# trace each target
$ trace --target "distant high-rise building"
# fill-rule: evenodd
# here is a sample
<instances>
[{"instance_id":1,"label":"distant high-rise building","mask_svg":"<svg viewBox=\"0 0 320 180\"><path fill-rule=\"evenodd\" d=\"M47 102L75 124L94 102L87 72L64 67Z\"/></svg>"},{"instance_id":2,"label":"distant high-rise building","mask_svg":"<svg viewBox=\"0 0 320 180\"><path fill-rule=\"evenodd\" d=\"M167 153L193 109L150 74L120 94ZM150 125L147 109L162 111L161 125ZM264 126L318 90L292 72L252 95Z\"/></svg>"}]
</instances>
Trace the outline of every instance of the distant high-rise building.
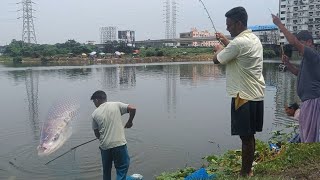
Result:
<instances>
[{"instance_id":1,"label":"distant high-rise building","mask_svg":"<svg viewBox=\"0 0 320 180\"><path fill-rule=\"evenodd\" d=\"M117 41L117 27L111 26L107 27L101 27L100 30L100 43L103 44L109 41Z\"/></svg>"},{"instance_id":2,"label":"distant high-rise building","mask_svg":"<svg viewBox=\"0 0 320 180\"><path fill-rule=\"evenodd\" d=\"M124 42L129 46L134 46L135 38L135 31L129 30L120 30L122 31L118 31L118 40Z\"/></svg>"},{"instance_id":3,"label":"distant high-rise building","mask_svg":"<svg viewBox=\"0 0 320 180\"><path fill-rule=\"evenodd\" d=\"M316 44L320 43L319 35L320 29L320 0L279 0L279 10L280 18L282 22L287 28L291 33L297 33L303 30L308 30L312 35ZM280 33L280 43L284 43L286 44L288 43L283 34L284 33Z\"/></svg>"}]
</instances>

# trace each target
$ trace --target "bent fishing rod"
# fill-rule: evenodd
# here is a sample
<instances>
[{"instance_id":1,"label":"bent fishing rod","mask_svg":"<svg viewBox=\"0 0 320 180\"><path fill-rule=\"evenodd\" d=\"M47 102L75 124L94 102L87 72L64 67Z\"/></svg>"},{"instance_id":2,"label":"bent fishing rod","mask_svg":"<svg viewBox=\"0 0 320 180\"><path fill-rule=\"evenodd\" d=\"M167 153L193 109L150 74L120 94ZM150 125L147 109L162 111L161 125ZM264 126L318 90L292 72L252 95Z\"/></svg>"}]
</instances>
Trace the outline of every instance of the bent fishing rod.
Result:
<instances>
[{"instance_id":1,"label":"bent fishing rod","mask_svg":"<svg viewBox=\"0 0 320 180\"><path fill-rule=\"evenodd\" d=\"M216 34L217 32L217 31L214 24L212 19L203 1L201 0L198 1L203 5L203 6L207 14L210 21L215 32Z\"/></svg>"},{"instance_id":2,"label":"bent fishing rod","mask_svg":"<svg viewBox=\"0 0 320 180\"><path fill-rule=\"evenodd\" d=\"M201 0L198 1L203 5L203 6L207 14L210 21L215 32L216 34L217 32L217 31L214 24L212 19L203 1ZM221 45L221 40L217 38L217 39Z\"/></svg>"},{"instance_id":3,"label":"bent fishing rod","mask_svg":"<svg viewBox=\"0 0 320 180\"><path fill-rule=\"evenodd\" d=\"M70 152L73 150L74 150L79 147L83 145L87 144L93 141L97 140L97 138L93 139L84 143L81 144L74 147L73 147L64 153L57 157L51 160L44 164L46 165L57 159Z\"/></svg>"}]
</instances>

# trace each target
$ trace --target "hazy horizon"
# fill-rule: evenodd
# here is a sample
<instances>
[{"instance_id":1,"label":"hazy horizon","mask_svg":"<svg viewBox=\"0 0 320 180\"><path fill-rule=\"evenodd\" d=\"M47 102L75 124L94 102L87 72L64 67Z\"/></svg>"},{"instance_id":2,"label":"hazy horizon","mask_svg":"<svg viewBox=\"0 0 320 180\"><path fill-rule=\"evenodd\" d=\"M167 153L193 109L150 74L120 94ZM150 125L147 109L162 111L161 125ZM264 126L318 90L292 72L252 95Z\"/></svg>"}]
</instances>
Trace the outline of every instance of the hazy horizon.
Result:
<instances>
[{"instance_id":1,"label":"hazy horizon","mask_svg":"<svg viewBox=\"0 0 320 180\"><path fill-rule=\"evenodd\" d=\"M59 0L53 1L49 0L35 1L33 5L35 19L34 24L38 44L48 44L63 43L69 39L73 39L81 43L92 41L100 42L100 37L99 28L107 26L115 26L120 30L134 30L136 35L136 40L155 39L163 39L165 36L164 7L163 7L165 0L138 0L134 1L126 0L111 0L107 1L97 0L86 1L68 0L63 1ZM274 13L278 13L278 0L227 0L218 2L210 0L203 0L213 20L215 26L218 31L228 34L225 23L225 13L232 8L238 6L243 6L247 10L249 18L248 25L261 25L272 24L269 8ZM213 32L212 26L202 5L198 0L176 0L178 4L177 23L177 38L181 32L187 32L194 27L200 30L208 30ZM0 45L5 45L10 43L12 39L21 40L22 34L22 19L16 19L22 16L22 11L17 11L22 9L22 5L17 3L21 1L1 0L0 5L0 25L1 29L0 38Z\"/></svg>"}]
</instances>

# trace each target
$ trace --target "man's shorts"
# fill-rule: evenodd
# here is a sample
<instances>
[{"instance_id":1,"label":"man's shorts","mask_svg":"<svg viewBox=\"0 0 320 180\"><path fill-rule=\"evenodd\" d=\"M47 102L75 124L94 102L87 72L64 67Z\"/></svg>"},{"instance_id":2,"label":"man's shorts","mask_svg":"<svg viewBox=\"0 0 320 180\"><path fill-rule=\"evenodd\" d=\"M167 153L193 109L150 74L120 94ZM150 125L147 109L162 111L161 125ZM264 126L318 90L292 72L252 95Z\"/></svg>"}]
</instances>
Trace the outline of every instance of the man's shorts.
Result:
<instances>
[{"instance_id":1,"label":"man's shorts","mask_svg":"<svg viewBox=\"0 0 320 180\"><path fill-rule=\"evenodd\" d=\"M236 110L235 107L235 98L232 98L231 107L231 135L237 135L244 136L253 135L257 132L261 132L263 127L264 106L264 102L262 101L249 101L244 104Z\"/></svg>"}]
</instances>

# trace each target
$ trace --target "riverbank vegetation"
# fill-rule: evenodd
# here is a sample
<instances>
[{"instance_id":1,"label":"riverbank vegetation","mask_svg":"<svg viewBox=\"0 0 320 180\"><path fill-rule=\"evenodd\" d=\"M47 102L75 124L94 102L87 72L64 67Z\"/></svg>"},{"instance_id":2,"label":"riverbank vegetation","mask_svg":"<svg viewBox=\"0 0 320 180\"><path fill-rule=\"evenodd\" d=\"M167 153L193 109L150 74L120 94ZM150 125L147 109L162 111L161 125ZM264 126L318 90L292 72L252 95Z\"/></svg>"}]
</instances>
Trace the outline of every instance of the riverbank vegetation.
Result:
<instances>
[{"instance_id":1,"label":"riverbank vegetation","mask_svg":"<svg viewBox=\"0 0 320 180\"><path fill-rule=\"evenodd\" d=\"M130 58L165 57L169 59L178 59L193 60L189 57L207 57L212 56L213 51L213 47L163 47L159 48L147 47L136 48L131 46L127 46L124 42L111 41L106 43L103 47L87 44L82 44L73 40L69 40L64 43L58 43L54 45L42 44L27 44L21 41L12 40L10 44L4 47L3 54L0 58L0 61L11 61L15 62L30 61L52 61L75 60L92 60L86 56L92 52L96 52L95 58L102 59L108 59L116 57L126 59ZM269 47L264 49L264 58L275 58L279 56L277 51ZM115 56L115 51L122 52L122 56Z\"/></svg>"},{"instance_id":2,"label":"riverbank vegetation","mask_svg":"<svg viewBox=\"0 0 320 180\"><path fill-rule=\"evenodd\" d=\"M27 44L22 41L20 41L12 40L12 42L4 48L4 50L3 54L6 58L11 57L13 60L14 58L35 59L45 57L59 56L64 57L76 55L80 55L83 53L89 53L96 49L94 45L84 45L77 42L73 40L69 40L64 43L58 43L54 45L42 44Z\"/></svg>"},{"instance_id":3,"label":"riverbank vegetation","mask_svg":"<svg viewBox=\"0 0 320 180\"><path fill-rule=\"evenodd\" d=\"M213 48L211 47L172 47L154 48L151 47L147 48L142 48L140 54L141 57L163 56L170 57L182 57L187 55L189 56L206 55L204 54L211 55L213 54ZM265 48L264 50L264 54L263 54L265 58L273 58L278 57L276 51L271 48Z\"/></svg>"},{"instance_id":4,"label":"riverbank vegetation","mask_svg":"<svg viewBox=\"0 0 320 180\"><path fill-rule=\"evenodd\" d=\"M268 143L257 141L254 164L254 176L249 179L270 180L278 179L276 180L303 179L318 179L320 176L320 143L298 143L280 142L279 140L284 139L290 135L279 131L276 131ZM213 174L217 175L217 179L220 180L247 179L238 177L241 166L241 150L231 150L220 156L212 155L203 158L204 162L202 167L205 167L208 174ZM187 168L180 169L175 172L166 172L156 177L156 180L182 180L196 170L196 168L190 167L185 167ZM270 148L270 143L275 142L278 148Z\"/></svg>"}]
</instances>

